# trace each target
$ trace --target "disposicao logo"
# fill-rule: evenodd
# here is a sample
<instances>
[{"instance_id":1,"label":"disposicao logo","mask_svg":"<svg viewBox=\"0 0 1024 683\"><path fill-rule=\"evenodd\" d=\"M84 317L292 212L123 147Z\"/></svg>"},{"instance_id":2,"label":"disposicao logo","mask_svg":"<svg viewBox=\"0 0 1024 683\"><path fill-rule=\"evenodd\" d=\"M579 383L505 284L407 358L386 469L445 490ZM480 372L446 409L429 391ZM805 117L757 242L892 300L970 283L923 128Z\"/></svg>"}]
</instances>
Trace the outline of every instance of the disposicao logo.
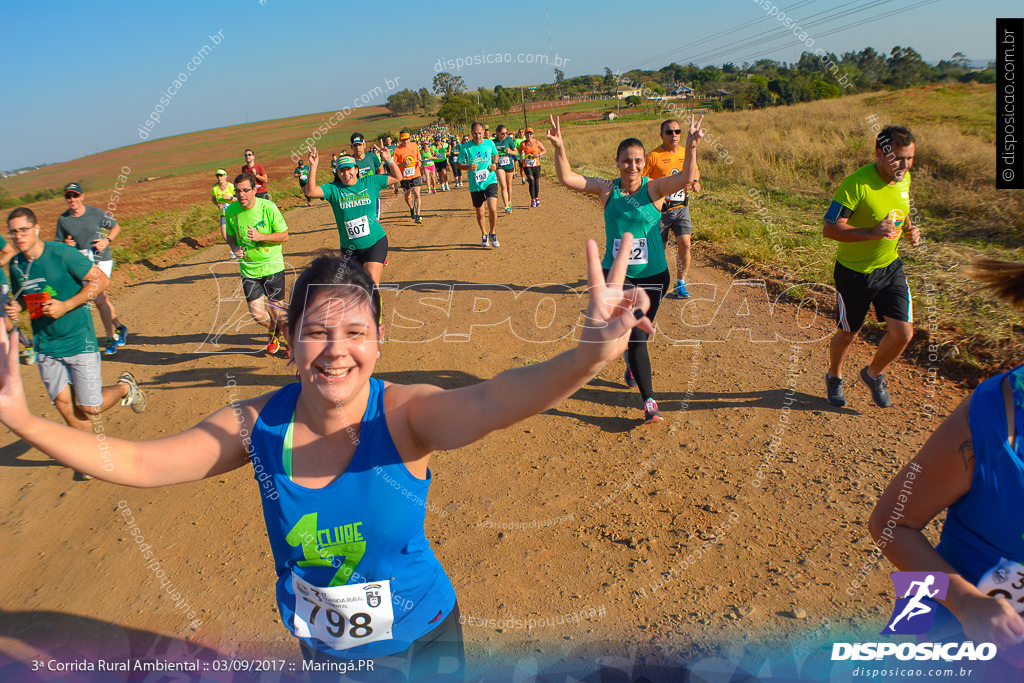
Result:
<instances>
[{"instance_id":1,"label":"disposicao logo","mask_svg":"<svg viewBox=\"0 0 1024 683\"><path fill-rule=\"evenodd\" d=\"M932 626L936 617L937 600L945 599L948 590L949 578L944 572L895 572L889 575L895 589L896 598L892 616L880 635L918 635L926 633ZM931 660L956 661L964 659L971 661L986 661L996 657L997 649L993 643L975 643L969 641L965 642L932 643L928 642L908 643L833 643L832 660L879 660L893 655L900 660Z\"/></svg>"}]
</instances>

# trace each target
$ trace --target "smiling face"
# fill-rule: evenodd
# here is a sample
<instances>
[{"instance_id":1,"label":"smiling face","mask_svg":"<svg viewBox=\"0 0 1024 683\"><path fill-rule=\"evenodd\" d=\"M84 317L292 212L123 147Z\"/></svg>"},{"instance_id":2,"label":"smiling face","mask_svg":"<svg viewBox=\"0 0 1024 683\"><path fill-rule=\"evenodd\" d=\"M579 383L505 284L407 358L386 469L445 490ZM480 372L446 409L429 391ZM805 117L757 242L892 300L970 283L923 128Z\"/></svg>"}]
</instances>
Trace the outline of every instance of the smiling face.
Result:
<instances>
[{"instance_id":1,"label":"smiling face","mask_svg":"<svg viewBox=\"0 0 1024 683\"><path fill-rule=\"evenodd\" d=\"M645 162L645 156L643 147L631 146L623 149L616 160L616 164L620 171L620 175L623 180L637 180L642 174Z\"/></svg>"},{"instance_id":2,"label":"smiling face","mask_svg":"<svg viewBox=\"0 0 1024 683\"><path fill-rule=\"evenodd\" d=\"M76 192L67 192L65 195L66 202L73 215L80 215L83 210L84 212L84 195Z\"/></svg>"},{"instance_id":3,"label":"smiling face","mask_svg":"<svg viewBox=\"0 0 1024 683\"><path fill-rule=\"evenodd\" d=\"M347 167L337 169L336 174L342 185L347 186L354 185L358 179L358 169L354 166L345 166Z\"/></svg>"},{"instance_id":4,"label":"smiling face","mask_svg":"<svg viewBox=\"0 0 1024 683\"><path fill-rule=\"evenodd\" d=\"M310 295L316 297L307 304L300 322L295 328L289 340L293 358L302 384L303 393L311 389L313 399L333 406L344 405L366 391L378 357L384 327L377 325L366 292L355 286L324 286L310 288Z\"/></svg>"}]
</instances>

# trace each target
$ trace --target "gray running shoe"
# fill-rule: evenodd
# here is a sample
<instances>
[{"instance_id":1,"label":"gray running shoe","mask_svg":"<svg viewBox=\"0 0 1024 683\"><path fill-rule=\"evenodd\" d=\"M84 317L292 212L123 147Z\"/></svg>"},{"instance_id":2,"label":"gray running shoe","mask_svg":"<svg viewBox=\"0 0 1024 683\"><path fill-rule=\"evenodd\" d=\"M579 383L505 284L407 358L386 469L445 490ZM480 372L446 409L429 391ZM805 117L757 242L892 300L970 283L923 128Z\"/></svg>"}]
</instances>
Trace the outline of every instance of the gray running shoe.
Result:
<instances>
[{"instance_id":1,"label":"gray running shoe","mask_svg":"<svg viewBox=\"0 0 1024 683\"><path fill-rule=\"evenodd\" d=\"M891 397L888 391L885 379L885 372L881 373L877 379L872 379L868 373L868 368L866 367L860 371L860 379L871 389L873 401L880 407L891 407Z\"/></svg>"},{"instance_id":2,"label":"gray running shoe","mask_svg":"<svg viewBox=\"0 0 1024 683\"><path fill-rule=\"evenodd\" d=\"M121 406L130 406L135 413L140 413L144 411L146 407L146 398L144 393L139 387L136 380L130 371L124 371L119 377L117 383L124 383L128 385L128 394L122 399Z\"/></svg>"},{"instance_id":3,"label":"gray running shoe","mask_svg":"<svg viewBox=\"0 0 1024 683\"><path fill-rule=\"evenodd\" d=\"M827 397L830 404L834 406L841 407L846 405L846 401L843 389L843 380L837 377L833 377L826 372Z\"/></svg>"}]
</instances>

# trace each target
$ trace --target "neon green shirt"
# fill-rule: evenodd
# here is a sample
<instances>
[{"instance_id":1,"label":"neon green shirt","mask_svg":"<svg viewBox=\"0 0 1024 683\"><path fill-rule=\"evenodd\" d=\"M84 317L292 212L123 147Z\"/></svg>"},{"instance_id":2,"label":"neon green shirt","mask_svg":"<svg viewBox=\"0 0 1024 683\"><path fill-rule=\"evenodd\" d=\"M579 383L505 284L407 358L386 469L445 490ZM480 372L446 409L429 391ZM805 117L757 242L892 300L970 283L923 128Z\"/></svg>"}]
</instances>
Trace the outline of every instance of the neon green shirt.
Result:
<instances>
[{"instance_id":1,"label":"neon green shirt","mask_svg":"<svg viewBox=\"0 0 1024 683\"><path fill-rule=\"evenodd\" d=\"M882 179L873 163L857 170L844 180L832 199L853 212L846 221L853 228L872 229L893 211L901 212L904 218L910 214L909 191L912 177L908 170L901 182L889 184ZM876 269L886 267L898 258L897 248L902 229L894 238L853 242L840 242L836 254L836 261L852 270L863 273L869 273ZM903 225L898 213L894 217L899 228Z\"/></svg>"},{"instance_id":2,"label":"neon green shirt","mask_svg":"<svg viewBox=\"0 0 1024 683\"><path fill-rule=\"evenodd\" d=\"M284 270L283 247L282 243L255 242L247 238L248 227L254 227L259 233L270 234L287 231L287 226L281 212L273 202L260 198L255 198L255 204L251 210L243 210L241 204L237 202L229 206L225 213L227 234L234 239L236 244L244 249L244 254L240 262L241 276L246 277L265 277Z\"/></svg>"},{"instance_id":3,"label":"neon green shirt","mask_svg":"<svg viewBox=\"0 0 1024 683\"><path fill-rule=\"evenodd\" d=\"M219 183L213 185L212 192L212 197L220 206L221 215L223 216L228 204L229 205L234 201L235 189L233 183L227 183L227 187L223 190L220 189Z\"/></svg>"}]
</instances>

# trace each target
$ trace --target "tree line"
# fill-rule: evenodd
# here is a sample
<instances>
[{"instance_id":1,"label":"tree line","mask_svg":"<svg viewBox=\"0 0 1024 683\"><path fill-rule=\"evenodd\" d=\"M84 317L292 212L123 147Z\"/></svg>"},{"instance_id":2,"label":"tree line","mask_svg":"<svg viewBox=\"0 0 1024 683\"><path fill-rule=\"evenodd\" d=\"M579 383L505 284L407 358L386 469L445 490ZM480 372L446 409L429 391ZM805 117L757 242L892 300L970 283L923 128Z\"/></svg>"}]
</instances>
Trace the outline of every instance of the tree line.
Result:
<instances>
[{"instance_id":1,"label":"tree line","mask_svg":"<svg viewBox=\"0 0 1024 683\"><path fill-rule=\"evenodd\" d=\"M568 79L556 68L551 83L509 88L498 85L469 91L462 77L445 72L438 73L433 79L432 88L408 89L392 94L385 105L393 116L416 113L434 114L453 124L464 125L483 114L499 112L506 115L519 101L532 102L561 98L599 95L614 97L616 88L625 85L656 95L670 94L679 84L691 88L696 98L714 98L708 105L715 109L763 108L836 97L846 94L884 89L898 89L938 82L995 82L995 70L991 64L985 69L974 69L965 55L959 52L933 66L926 63L918 52L910 47L894 46L887 56L870 47L857 52L817 54L805 51L794 64L764 58L752 63L701 66L672 64L653 71L637 70L617 73L606 67L603 75L582 75ZM627 99L627 106L640 104L640 97Z\"/></svg>"}]
</instances>

